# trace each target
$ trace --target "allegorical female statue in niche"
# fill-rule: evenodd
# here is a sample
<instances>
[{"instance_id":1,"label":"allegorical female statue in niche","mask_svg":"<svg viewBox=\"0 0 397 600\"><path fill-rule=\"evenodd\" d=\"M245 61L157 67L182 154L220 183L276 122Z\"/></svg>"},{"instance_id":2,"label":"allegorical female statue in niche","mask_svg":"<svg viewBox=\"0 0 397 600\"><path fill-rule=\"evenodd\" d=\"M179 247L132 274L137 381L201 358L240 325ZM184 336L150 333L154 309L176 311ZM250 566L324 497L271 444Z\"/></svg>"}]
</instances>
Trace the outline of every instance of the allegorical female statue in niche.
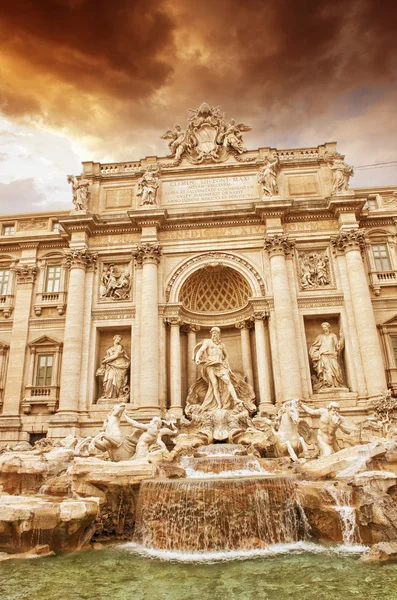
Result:
<instances>
[{"instance_id":1,"label":"allegorical female statue in niche","mask_svg":"<svg viewBox=\"0 0 397 600\"><path fill-rule=\"evenodd\" d=\"M121 336L115 335L113 339L114 341L113 345L109 347L99 369L97 371L97 376L103 376L103 398L114 400L127 398L129 394L128 377L128 372L130 365L130 359L123 347L121 343Z\"/></svg>"},{"instance_id":2,"label":"allegorical female statue in niche","mask_svg":"<svg viewBox=\"0 0 397 600\"><path fill-rule=\"evenodd\" d=\"M323 333L317 336L317 337L310 347L309 352L313 367L317 375L314 387L315 391L325 388L332 388L345 387L343 375L340 363L340 354L344 347L344 340L341 332L338 340L336 335L330 331L330 324L324 321L321 325Z\"/></svg>"}]
</instances>

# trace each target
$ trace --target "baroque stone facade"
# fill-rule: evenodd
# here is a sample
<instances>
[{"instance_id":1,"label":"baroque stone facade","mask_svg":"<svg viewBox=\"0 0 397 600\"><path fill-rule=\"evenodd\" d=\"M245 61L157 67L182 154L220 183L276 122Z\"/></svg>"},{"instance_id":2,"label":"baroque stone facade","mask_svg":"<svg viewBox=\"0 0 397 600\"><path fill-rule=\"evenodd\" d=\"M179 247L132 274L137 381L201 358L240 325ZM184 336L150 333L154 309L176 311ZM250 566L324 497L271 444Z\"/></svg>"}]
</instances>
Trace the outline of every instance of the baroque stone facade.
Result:
<instances>
[{"instance_id":1,"label":"baroque stone facade","mask_svg":"<svg viewBox=\"0 0 397 600\"><path fill-rule=\"evenodd\" d=\"M72 192L70 212L6 216L0 220L0 443L77 434L82 436L95 435L114 404L123 400L138 422L169 412L181 418L189 390L201 374L193 359L195 349L217 326L227 347L230 367L253 388L258 411L273 413L283 402L299 397L316 409L338 400L342 412L359 421L388 387L397 394L397 258L395 252L397 205L397 188L350 189L349 179L353 171L332 143L305 149L246 148L243 138L250 127L226 119L219 109L204 104L192 112L185 129L177 125L162 137L169 141L170 155L114 164L84 162L82 176L69 176Z\"/></svg>"}]
</instances>

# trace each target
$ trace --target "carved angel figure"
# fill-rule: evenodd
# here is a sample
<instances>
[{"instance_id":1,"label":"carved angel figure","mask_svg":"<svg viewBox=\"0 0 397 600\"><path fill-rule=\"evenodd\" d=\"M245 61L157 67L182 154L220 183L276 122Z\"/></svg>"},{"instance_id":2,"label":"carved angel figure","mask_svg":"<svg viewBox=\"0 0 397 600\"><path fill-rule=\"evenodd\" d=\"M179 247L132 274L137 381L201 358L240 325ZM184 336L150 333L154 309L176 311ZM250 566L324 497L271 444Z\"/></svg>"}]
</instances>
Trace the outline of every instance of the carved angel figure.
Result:
<instances>
[{"instance_id":1,"label":"carved angel figure","mask_svg":"<svg viewBox=\"0 0 397 600\"><path fill-rule=\"evenodd\" d=\"M139 179L138 184L138 189L137 196L141 196L141 205L152 205L157 204L157 192L159 185L158 171L150 167L149 166L143 176Z\"/></svg>"},{"instance_id":2,"label":"carved angel figure","mask_svg":"<svg viewBox=\"0 0 397 600\"><path fill-rule=\"evenodd\" d=\"M332 194L335 194L347 191L349 188L349 180L351 176L353 176L354 172L353 168L345 162L341 156L336 155L330 162L330 167L332 171L333 176L332 187Z\"/></svg>"},{"instance_id":3,"label":"carved angel figure","mask_svg":"<svg viewBox=\"0 0 397 600\"><path fill-rule=\"evenodd\" d=\"M170 140L168 145L170 150L171 156L175 156L176 161L179 161L183 154L186 149L193 147L193 142L189 134L188 130L183 130L179 124L175 124L173 130L169 128L161 138L162 139Z\"/></svg>"},{"instance_id":4,"label":"carved angel figure","mask_svg":"<svg viewBox=\"0 0 397 600\"><path fill-rule=\"evenodd\" d=\"M241 154L247 150L243 145L242 137L242 133L246 132L251 130L251 127L247 126L242 123L236 125L234 119L231 119L225 131L223 141L223 146L226 148L230 148Z\"/></svg>"},{"instance_id":5,"label":"carved angel figure","mask_svg":"<svg viewBox=\"0 0 397 600\"><path fill-rule=\"evenodd\" d=\"M259 170L258 175L258 182L262 185L263 193L263 197L270 197L276 195L279 193L277 181L277 174L279 163L278 155L274 155L273 158L267 157L266 160L266 164Z\"/></svg>"},{"instance_id":6,"label":"carved angel figure","mask_svg":"<svg viewBox=\"0 0 397 600\"><path fill-rule=\"evenodd\" d=\"M78 180L76 176L72 175L67 175L67 182L72 184L73 202L75 206L75 210L80 211L87 210L89 197L91 190L90 191L91 182L87 180L83 179Z\"/></svg>"}]
</instances>

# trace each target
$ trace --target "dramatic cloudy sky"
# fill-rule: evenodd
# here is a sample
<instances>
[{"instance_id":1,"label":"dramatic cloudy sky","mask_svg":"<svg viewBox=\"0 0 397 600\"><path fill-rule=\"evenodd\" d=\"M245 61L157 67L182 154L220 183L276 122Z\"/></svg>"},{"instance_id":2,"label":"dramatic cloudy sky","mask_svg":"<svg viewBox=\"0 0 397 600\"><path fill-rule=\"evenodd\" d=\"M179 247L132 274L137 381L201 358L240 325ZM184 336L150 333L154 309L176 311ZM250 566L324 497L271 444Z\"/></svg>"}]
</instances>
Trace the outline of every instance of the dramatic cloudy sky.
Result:
<instances>
[{"instance_id":1,"label":"dramatic cloudy sky","mask_svg":"<svg viewBox=\"0 0 397 600\"><path fill-rule=\"evenodd\" d=\"M168 145L158 137L175 122L186 124L187 108L196 108L204 99L212 105L221 105L228 119L233 117L254 127L244 138L248 147L267 146L286 148L315 145L336 140L347 161L356 166L397 160L397 2L391 0L38 0L8 0L0 3L0 213L71 208L70 194L65 174L81 172L81 160L113 161L137 159L145 155L166 155ZM352 185L397 185L397 165L382 168L357 170Z\"/></svg>"}]
</instances>

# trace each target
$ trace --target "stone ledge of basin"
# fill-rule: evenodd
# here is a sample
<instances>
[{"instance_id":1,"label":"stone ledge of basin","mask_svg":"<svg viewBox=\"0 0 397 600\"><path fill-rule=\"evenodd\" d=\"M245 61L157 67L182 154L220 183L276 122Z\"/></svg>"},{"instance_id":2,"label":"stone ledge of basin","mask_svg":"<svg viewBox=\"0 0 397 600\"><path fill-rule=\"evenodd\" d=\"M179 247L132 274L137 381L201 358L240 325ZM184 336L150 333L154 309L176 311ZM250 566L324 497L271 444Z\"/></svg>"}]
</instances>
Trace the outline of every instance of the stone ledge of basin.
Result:
<instances>
[{"instance_id":1,"label":"stone ledge of basin","mask_svg":"<svg viewBox=\"0 0 397 600\"><path fill-rule=\"evenodd\" d=\"M81 476L90 483L111 483L120 485L127 484L133 484L145 479L153 478L157 471L157 466L147 463L139 463L132 461L122 461L118 462L104 461L100 459L90 458L76 458L68 470L68 474L74 478Z\"/></svg>"},{"instance_id":2,"label":"stone ledge of basin","mask_svg":"<svg viewBox=\"0 0 397 600\"><path fill-rule=\"evenodd\" d=\"M300 464L299 469L304 475L322 479L343 478L350 479L355 475L360 472L368 470L368 462L374 458L385 457L387 450L387 444L380 442L370 442L372 443L354 446L341 450L327 457L323 457Z\"/></svg>"},{"instance_id":3,"label":"stone ledge of basin","mask_svg":"<svg viewBox=\"0 0 397 600\"><path fill-rule=\"evenodd\" d=\"M80 520L88 516L97 516L99 505L99 499L95 497L86 498L78 500L66 499L60 502L56 502L35 496L16 496L2 495L0 498L0 522L12 522L17 521L26 523L21 527L24 530L34 528L34 522L30 528L26 522L30 519L34 519L36 510L39 510L40 516L47 514L57 518L62 522L68 522L72 520ZM41 523L40 528L45 529L45 523ZM52 530L53 526L49 520L48 525Z\"/></svg>"}]
</instances>

